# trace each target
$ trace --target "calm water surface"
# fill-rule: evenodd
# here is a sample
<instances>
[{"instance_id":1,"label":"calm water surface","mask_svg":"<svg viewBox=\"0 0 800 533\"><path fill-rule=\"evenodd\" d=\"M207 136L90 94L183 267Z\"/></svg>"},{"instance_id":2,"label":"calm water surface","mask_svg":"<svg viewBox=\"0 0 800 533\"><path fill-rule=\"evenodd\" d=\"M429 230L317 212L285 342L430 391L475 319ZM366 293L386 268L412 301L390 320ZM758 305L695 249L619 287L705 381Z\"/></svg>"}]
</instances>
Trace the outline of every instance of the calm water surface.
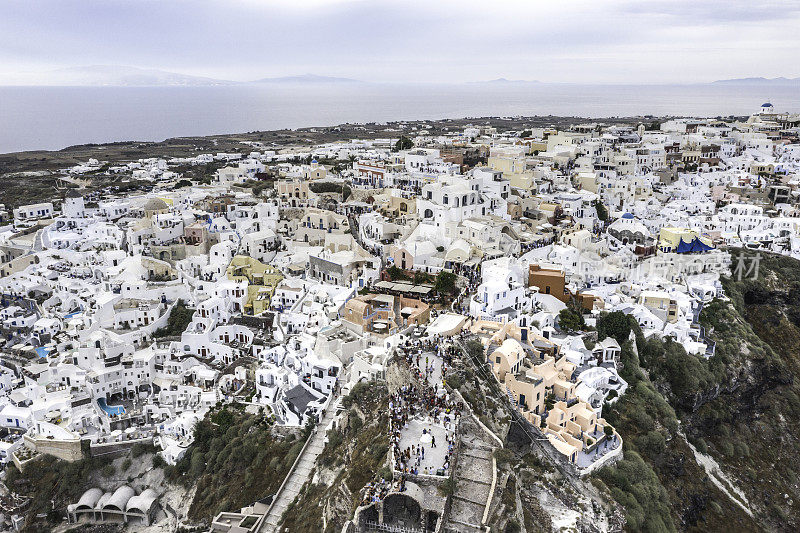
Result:
<instances>
[{"instance_id":1,"label":"calm water surface","mask_svg":"<svg viewBox=\"0 0 800 533\"><path fill-rule=\"evenodd\" d=\"M655 115L710 116L753 113L764 101L771 101L778 110L800 111L800 90L791 87L769 88L704 85L690 86L593 86L537 84L519 85L474 84L446 85L321 84L301 86L286 85L190 87L0 87L0 153L39 149L57 149L76 144L134 140L157 141L176 136L203 135L338 124L346 122L380 122L398 120L524 115L558 115L602 118L650 114Z\"/></svg>"}]
</instances>

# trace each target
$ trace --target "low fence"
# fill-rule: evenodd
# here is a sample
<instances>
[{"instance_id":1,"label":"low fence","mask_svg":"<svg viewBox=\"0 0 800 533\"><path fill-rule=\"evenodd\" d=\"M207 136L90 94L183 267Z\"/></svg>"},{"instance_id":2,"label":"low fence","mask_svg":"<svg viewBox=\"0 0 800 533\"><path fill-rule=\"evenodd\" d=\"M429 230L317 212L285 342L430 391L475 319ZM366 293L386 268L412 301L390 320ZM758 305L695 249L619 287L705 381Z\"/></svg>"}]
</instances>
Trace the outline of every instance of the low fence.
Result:
<instances>
[{"instance_id":1,"label":"low fence","mask_svg":"<svg viewBox=\"0 0 800 533\"><path fill-rule=\"evenodd\" d=\"M123 441L98 444L90 444L89 453L91 457L96 457L114 454L120 454L128 451L133 448L136 444L145 444L153 442L153 436L134 439Z\"/></svg>"},{"instance_id":2,"label":"low fence","mask_svg":"<svg viewBox=\"0 0 800 533\"><path fill-rule=\"evenodd\" d=\"M610 465L615 463L623 458L623 447L620 440L620 444L616 448L609 452L599 459L595 461L589 466L585 468L579 469L579 474L581 477L585 477L604 466Z\"/></svg>"},{"instance_id":3,"label":"low fence","mask_svg":"<svg viewBox=\"0 0 800 533\"><path fill-rule=\"evenodd\" d=\"M377 531L393 533L424 533L427 531L422 529L402 526L398 526L388 525L372 521L367 521L365 525L366 525L367 530L373 531Z\"/></svg>"}]
</instances>

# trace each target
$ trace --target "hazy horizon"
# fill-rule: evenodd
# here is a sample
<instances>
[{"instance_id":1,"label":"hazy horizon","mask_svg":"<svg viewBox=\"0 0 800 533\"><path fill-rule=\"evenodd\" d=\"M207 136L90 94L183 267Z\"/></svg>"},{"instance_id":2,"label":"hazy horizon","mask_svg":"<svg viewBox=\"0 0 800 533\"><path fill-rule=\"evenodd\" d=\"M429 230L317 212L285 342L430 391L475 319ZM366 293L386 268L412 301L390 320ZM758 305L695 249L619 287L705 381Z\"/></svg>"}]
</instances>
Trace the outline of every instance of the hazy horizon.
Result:
<instances>
[{"instance_id":1,"label":"hazy horizon","mask_svg":"<svg viewBox=\"0 0 800 533\"><path fill-rule=\"evenodd\" d=\"M260 76L243 80L235 80L192 75L183 72L125 65L84 65L43 71L19 73L0 79L0 86L125 86L131 84L118 81L128 75L137 86L165 86L170 81L180 80L184 83L171 83L176 86L199 84L250 84L267 82L304 83L335 83L348 82L392 86L415 85L425 85L440 86L491 83L594 86L679 86L706 85L720 82L765 83L800 82L800 77L780 76L769 78L761 76L739 76L732 78L692 82L639 82L627 80L609 82L577 81L544 81L536 79L520 79L506 76L490 79L480 79L457 81L383 81L342 76L328 76L324 74L305 72L273 77L269 76ZM146 76L151 76L154 81L148 85ZM97 75L95 80L86 76Z\"/></svg>"}]
</instances>

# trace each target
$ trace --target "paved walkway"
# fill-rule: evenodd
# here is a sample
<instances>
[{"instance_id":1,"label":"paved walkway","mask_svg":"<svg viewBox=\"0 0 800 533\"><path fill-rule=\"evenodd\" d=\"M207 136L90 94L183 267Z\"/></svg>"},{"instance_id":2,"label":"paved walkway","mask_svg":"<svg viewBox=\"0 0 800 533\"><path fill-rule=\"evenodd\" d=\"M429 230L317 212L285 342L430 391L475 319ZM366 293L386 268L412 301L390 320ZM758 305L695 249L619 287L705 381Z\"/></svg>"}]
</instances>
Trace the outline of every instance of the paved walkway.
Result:
<instances>
[{"instance_id":1,"label":"paved walkway","mask_svg":"<svg viewBox=\"0 0 800 533\"><path fill-rule=\"evenodd\" d=\"M400 431L400 441L399 445L401 450L414 446L421 446L424 450L424 459L420 456L419 472L423 474L434 475L438 470L443 469L448 450L447 436L448 432L440 423L433 423L431 418L419 419L408 420L407 426ZM435 437L436 447L432 446L431 442L422 440L423 428ZM415 465L418 456L412 453L411 458L411 465Z\"/></svg>"},{"instance_id":2,"label":"paved walkway","mask_svg":"<svg viewBox=\"0 0 800 533\"><path fill-rule=\"evenodd\" d=\"M448 533L483 533L485 529L482 524L483 516L491 489L492 472L493 470L492 457L495 444L473 420L468 414L463 414L464 430L462 434L458 462L455 473L456 490L453 496L452 506L443 530Z\"/></svg>"},{"instance_id":3,"label":"paved walkway","mask_svg":"<svg viewBox=\"0 0 800 533\"><path fill-rule=\"evenodd\" d=\"M310 438L311 440L305 448L300 458L295 465L292 471L287 475L287 479L276 495L267 515L258 530L259 533L273 533L279 531L278 526L285 510L295 499L308 479L311 472L315 466L317 458L324 448L324 442L326 434L325 428L329 425L335 416L339 406L341 398L340 397L332 401Z\"/></svg>"}]
</instances>

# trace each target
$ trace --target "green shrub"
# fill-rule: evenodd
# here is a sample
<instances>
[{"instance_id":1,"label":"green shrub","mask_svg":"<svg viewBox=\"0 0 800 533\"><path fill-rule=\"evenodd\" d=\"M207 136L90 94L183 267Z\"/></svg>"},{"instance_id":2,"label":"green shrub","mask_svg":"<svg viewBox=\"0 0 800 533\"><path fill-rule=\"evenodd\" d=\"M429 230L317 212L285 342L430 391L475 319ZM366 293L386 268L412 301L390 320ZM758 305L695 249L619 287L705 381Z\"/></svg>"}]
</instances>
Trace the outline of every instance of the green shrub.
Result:
<instances>
[{"instance_id":1,"label":"green shrub","mask_svg":"<svg viewBox=\"0 0 800 533\"><path fill-rule=\"evenodd\" d=\"M510 463L514 459L514 455L511 451L506 448L499 448L494 451L494 456L498 464L505 464Z\"/></svg>"},{"instance_id":2,"label":"green shrub","mask_svg":"<svg viewBox=\"0 0 800 533\"><path fill-rule=\"evenodd\" d=\"M598 340L602 340L608 337L612 337L621 345L627 341L631 332L631 317L620 311L613 311L615 312L601 314L597 321Z\"/></svg>"},{"instance_id":3,"label":"green shrub","mask_svg":"<svg viewBox=\"0 0 800 533\"><path fill-rule=\"evenodd\" d=\"M558 317L558 327L567 332L572 332L580 330L584 327L584 320L582 315L571 308L567 307L560 311Z\"/></svg>"},{"instance_id":4,"label":"green shrub","mask_svg":"<svg viewBox=\"0 0 800 533\"><path fill-rule=\"evenodd\" d=\"M158 338L178 336L182 334L191 321L194 313L194 311L187 308L183 300L178 300L169 315L166 326L158 329L153 334L153 338Z\"/></svg>"},{"instance_id":5,"label":"green shrub","mask_svg":"<svg viewBox=\"0 0 800 533\"><path fill-rule=\"evenodd\" d=\"M612 466L603 468L598 472L598 476L609 488L615 500L624 507L627 524L626 528L630 531L663 531L672 532L676 530L672 521L668 495L652 468L646 463L638 453L630 451L625 453L625 457Z\"/></svg>"},{"instance_id":6,"label":"green shrub","mask_svg":"<svg viewBox=\"0 0 800 533\"><path fill-rule=\"evenodd\" d=\"M449 496L455 493L456 485L454 478L448 478L439 485L438 489L441 495L445 496Z\"/></svg>"}]
</instances>

